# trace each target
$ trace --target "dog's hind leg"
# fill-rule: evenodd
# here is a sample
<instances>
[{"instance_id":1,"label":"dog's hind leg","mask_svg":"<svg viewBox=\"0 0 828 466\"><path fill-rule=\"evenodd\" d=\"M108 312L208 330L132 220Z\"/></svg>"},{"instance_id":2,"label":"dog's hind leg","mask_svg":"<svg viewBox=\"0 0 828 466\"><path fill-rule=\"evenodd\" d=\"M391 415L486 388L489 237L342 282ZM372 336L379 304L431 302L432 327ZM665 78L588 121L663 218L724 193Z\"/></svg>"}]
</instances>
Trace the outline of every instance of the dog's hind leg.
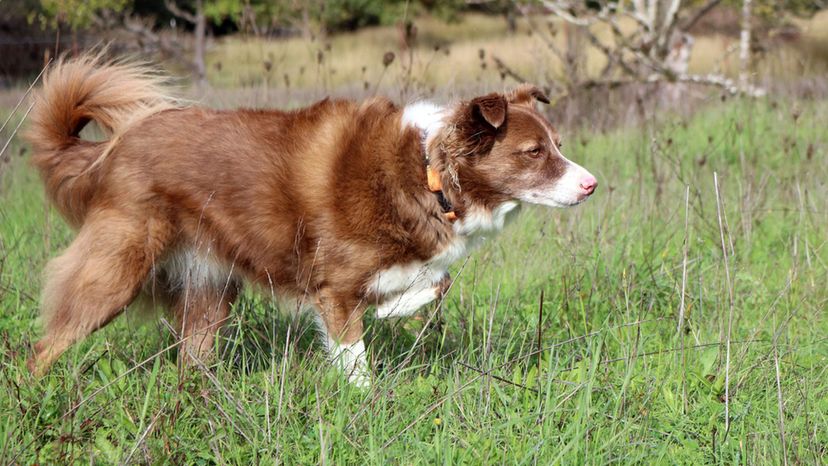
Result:
<instances>
[{"instance_id":1,"label":"dog's hind leg","mask_svg":"<svg viewBox=\"0 0 828 466\"><path fill-rule=\"evenodd\" d=\"M44 324L44 336L34 346L35 353L29 361L29 369L41 375L70 346L108 323L122 311L137 295L154 262L160 255L171 236L172 228L166 221L148 216L146 212L122 212L109 209L90 213L76 238L63 254L51 261L47 267L43 294L42 313Z\"/></svg>"},{"instance_id":2,"label":"dog's hind leg","mask_svg":"<svg viewBox=\"0 0 828 466\"><path fill-rule=\"evenodd\" d=\"M239 283L229 275L221 282L200 282L193 280L182 289L178 291L174 299L173 310L178 326L175 331L180 332L179 337L183 340L179 351L179 362L183 365L191 365L195 360L204 361L211 356L216 333L227 321L231 308L239 293Z\"/></svg>"}]
</instances>

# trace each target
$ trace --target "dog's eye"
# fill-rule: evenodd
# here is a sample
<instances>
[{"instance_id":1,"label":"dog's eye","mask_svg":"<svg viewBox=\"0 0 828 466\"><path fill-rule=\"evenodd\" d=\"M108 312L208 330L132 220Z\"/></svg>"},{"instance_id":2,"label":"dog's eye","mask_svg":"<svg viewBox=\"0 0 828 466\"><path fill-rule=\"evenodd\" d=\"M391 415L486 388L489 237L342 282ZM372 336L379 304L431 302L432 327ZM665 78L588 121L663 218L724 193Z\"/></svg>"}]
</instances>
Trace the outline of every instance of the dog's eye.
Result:
<instances>
[{"instance_id":1,"label":"dog's eye","mask_svg":"<svg viewBox=\"0 0 828 466\"><path fill-rule=\"evenodd\" d=\"M541 155L542 149L539 147L534 147L525 151L524 152L528 155L534 157L539 157L537 156Z\"/></svg>"}]
</instances>

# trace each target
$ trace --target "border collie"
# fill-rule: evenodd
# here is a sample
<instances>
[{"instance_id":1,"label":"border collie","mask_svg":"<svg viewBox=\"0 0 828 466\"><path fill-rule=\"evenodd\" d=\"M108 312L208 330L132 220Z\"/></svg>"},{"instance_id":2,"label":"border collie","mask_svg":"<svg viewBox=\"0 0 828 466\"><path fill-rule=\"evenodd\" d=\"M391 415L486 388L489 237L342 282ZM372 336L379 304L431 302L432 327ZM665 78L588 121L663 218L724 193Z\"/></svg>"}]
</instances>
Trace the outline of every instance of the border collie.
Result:
<instances>
[{"instance_id":1,"label":"border collie","mask_svg":"<svg viewBox=\"0 0 828 466\"><path fill-rule=\"evenodd\" d=\"M442 106L422 102L400 107L382 97L360 102L326 99L299 110L217 110L187 105L168 96L161 79L143 66L103 59L100 54L59 61L47 74L36 96L27 137L34 149L33 162L42 175L49 198L78 234L69 247L47 265L42 302L44 332L28 365L33 372L41 374L71 345L108 323L141 295L151 294L172 310L181 342L180 357L186 362L210 356L216 332L226 320L243 280L267 292L300 300L314 309L332 359L357 386L371 383L363 339L363 314L373 305L379 318L407 316L443 295L451 282L446 270L485 238L501 230L524 202L556 207L576 206L596 190L596 178L561 153L561 137L535 105L549 100L536 86L522 85L507 93L494 93ZM109 134L106 141L85 141L78 134L92 120Z\"/></svg>"}]
</instances>

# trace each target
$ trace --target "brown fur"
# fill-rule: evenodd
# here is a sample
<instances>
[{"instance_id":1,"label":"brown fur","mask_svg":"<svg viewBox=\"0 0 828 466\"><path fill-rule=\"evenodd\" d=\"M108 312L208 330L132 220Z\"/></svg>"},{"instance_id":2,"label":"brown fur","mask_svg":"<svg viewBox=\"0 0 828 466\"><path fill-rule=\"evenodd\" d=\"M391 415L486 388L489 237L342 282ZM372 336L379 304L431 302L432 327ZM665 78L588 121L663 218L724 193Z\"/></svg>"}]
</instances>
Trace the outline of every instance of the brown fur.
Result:
<instances>
[{"instance_id":1,"label":"brown fur","mask_svg":"<svg viewBox=\"0 0 828 466\"><path fill-rule=\"evenodd\" d=\"M79 234L66 251L48 265L43 295L44 335L36 346L31 368L44 371L66 348L116 317L150 283L158 286L175 311L185 345L183 353L203 358L211 350L214 332L222 325L238 292L237 278L316 305L330 335L346 344L361 339L364 309L384 298L367 291L366 284L377 271L398 264L427 260L447 246L455 234L433 193L427 191L420 130L401 125L402 109L382 97L361 102L325 100L297 111L259 110L221 111L195 107L178 108L142 67L103 63L99 57L59 62L47 75L36 102L28 138L35 150L33 162L41 171L49 197ZM527 140L539 140L553 130L533 107L533 99L546 99L535 87L521 87L510 95L492 94L455 105L445 130L432 140L428 150L460 219L471 207L488 209L515 196L518 187L560 176L560 161L514 155ZM224 276L192 282L169 275L183 250L221 265ZM81 127L94 119L114 136L105 142L88 142L77 137Z\"/></svg>"}]
</instances>

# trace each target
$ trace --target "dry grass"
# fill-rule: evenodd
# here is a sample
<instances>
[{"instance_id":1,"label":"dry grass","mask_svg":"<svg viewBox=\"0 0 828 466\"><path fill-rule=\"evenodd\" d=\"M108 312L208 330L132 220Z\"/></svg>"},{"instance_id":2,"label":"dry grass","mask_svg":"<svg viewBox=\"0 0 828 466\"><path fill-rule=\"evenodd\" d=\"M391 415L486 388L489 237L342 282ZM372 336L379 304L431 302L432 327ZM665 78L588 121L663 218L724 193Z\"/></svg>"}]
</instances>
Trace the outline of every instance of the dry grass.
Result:
<instances>
[{"instance_id":1,"label":"dry grass","mask_svg":"<svg viewBox=\"0 0 828 466\"><path fill-rule=\"evenodd\" d=\"M519 20L517 33L510 33L503 18L467 14L460 22L449 24L430 18L417 20L418 36L416 44L411 50L402 50L399 30L394 27L377 27L321 39L290 38L269 40L255 37L236 37L224 39L213 44L208 58L209 80L217 87L251 87L321 89L328 92L334 89L348 88L372 91L379 87L392 85L401 87L406 95L428 93L436 86L492 88L501 85L502 78L494 65L493 57L499 57L526 79L544 83L561 78L563 67L558 57L550 51L546 41L550 41L560 49L565 49L566 25L557 24L557 33L551 34L543 19ZM825 72L828 53L828 11L807 20L795 20L804 33L797 44L776 43L769 49L756 55L754 66L757 75L781 78ZM734 77L738 67L737 39L720 33L697 36L690 63L690 72L701 74L717 71ZM605 59L597 49L588 46L583 61L587 76L594 76L604 67ZM604 41L612 43L611 32L599 26L593 31ZM384 53L395 52L395 60L386 68L382 61ZM622 29L631 30L632 24L622 21Z\"/></svg>"}]
</instances>

